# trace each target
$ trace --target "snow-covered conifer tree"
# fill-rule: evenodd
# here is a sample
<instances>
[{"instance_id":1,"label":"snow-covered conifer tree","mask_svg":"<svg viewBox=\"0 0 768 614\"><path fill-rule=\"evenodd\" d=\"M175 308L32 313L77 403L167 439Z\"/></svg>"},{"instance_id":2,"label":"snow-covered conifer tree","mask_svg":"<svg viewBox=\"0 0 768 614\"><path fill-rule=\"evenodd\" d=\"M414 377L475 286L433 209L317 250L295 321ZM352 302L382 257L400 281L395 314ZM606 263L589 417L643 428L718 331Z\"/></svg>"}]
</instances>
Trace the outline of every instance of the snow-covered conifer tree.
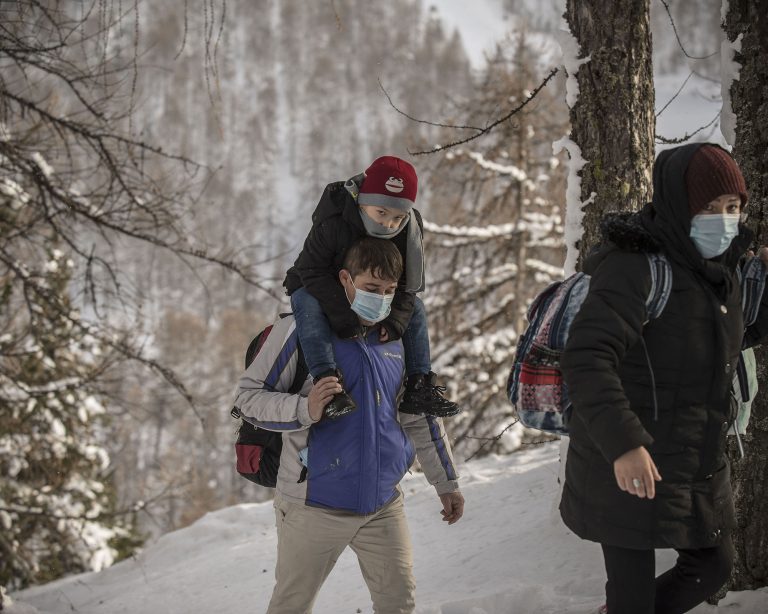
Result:
<instances>
[{"instance_id":1,"label":"snow-covered conifer tree","mask_svg":"<svg viewBox=\"0 0 768 614\"><path fill-rule=\"evenodd\" d=\"M184 219L199 165L137 138L133 118L138 60L133 42L142 22L135 11L126 16L115 2L39 2L15 0L0 3L0 312L0 583L16 587L52 579L66 573L104 567L133 544L128 514L140 504L117 507L110 477L114 469L104 447L111 442L111 417L126 412L129 403L113 394L126 362L143 365L145 377L159 376L168 388L190 399L177 376L146 353L138 325L139 307L122 271L127 262L116 255L131 241L192 262L218 263L240 274L246 281L255 282L236 262L212 255L197 246Z\"/></svg>"},{"instance_id":2,"label":"snow-covered conifer tree","mask_svg":"<svg viewBox=\"0 0 768 614\"><path fill-rule=\"evenodd\" d=\"M465 451L509 451L520 445L522 429L510 429L503 437L495 438L515 419L505 389L518 337L525 324L525 311L532 297L548 283L562 276L562 194L564 181L559 159L552 155L551 141L564 130L568 110L559 101L562 97L555 87L540 91L534 102L485 137L442 153L431 178L431 198L425 225L429 280L425 295L430 321L435 369L447 383L450 398L462 404L466 412L451 421L451 432ZM471 117L479 123L523 102L546 74L546 62L539 61L550 53L548 38L530 34L521 26L490 60L477 98L469 102Z\"/></svg>"},{"instance_id":3,"label":"snow-covered conifer tree","mask_svg":"<svg viewBox=\"0 0 768 614\"><path fill-rule=\"evenodd\" d=\"M22 187L0 179L1 204L0 239L7 246L3 248L0 353L0 542L0 583L16 587L49 580L69 572L101 569L116 560L119 542L131 537L120 516L115 516L108 454L103 446L104 402L96 384L109 361L100 342L89 333L69 297L73 261L55 245L55 237L50 237L35 250L8 254L8 238L34 216L31 197Z\"/></svg>"}]
</instances>

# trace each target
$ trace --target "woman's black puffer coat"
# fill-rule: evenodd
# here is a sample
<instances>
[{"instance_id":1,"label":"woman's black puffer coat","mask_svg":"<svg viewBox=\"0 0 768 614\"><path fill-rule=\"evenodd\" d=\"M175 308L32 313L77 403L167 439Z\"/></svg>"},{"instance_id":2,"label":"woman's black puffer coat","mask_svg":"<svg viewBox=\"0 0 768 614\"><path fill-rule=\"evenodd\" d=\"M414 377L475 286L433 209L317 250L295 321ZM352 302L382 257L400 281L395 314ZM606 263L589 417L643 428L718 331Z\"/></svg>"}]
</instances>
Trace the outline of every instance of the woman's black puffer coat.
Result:
<instances>
[{"instance_id":1,"label":"woman's black puffer coat","mask_svg":"<svg viewBox=\"0 0 768 614\"><path fill-rule=\"evenodd\" d=\"M582 538L627 549L715 547L736 525L725 445L726 432L734 417L730 391L733 374L744 337L751 346L767 334L765 300L757 322L744 334L740 290L735 268L750 239L745 228L718 261L703 261L689 237L690 219L684 180L686 166L698 144L662 152L654 168L654 200L637 215L610 219L602 228L608 243L586 261L584 271L592 275L589 293L572 326L561 364L573 407L569 425L570 441L566 466L566 480L560 507L563 522ZM642 499L618 489L612 463L626 452L640 446L647 447L661 475L654 499ZM650 266L643 251L663 251L672 265L673 289L661 317L647 322L645 303L651 288Z\"/></svg>"}]
</instances>

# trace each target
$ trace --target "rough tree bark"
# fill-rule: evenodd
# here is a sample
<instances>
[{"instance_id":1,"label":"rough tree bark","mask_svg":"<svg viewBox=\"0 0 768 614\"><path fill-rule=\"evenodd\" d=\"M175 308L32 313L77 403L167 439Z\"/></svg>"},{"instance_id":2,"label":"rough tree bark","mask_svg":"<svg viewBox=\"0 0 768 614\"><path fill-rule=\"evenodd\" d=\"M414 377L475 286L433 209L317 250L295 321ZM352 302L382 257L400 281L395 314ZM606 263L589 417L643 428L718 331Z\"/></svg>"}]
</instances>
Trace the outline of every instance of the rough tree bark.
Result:
<instances>
[{"instance_id":1,"label":"rough tree bark","mask_svg":"<svg viewBox=\"0 0 768 614\"><path fill-rule=\"evenodd\" d=\"M586 202L594 192L595 198L585 207L584 234L580 244L580 257L584 257L599 239L599 221L605 212L613 210L636 210L648 200L651 190L651 172L654 155L655 123L649 0L568 0L565 15L573 35L580 46L582 57L590 56L590 60L581 66L577 75L580 92L578 100L571 110L572 139L580 148L586 164L582 170L581 199Z\"/></svg>"},{"instance_id":2,"label":"rough tree bark","mask_svg":"<svg viewBox=\"0 0 768 614\"><path fill-rule=\"evenodd\" d=\"M737 115L734 154L744 174L750 194L749 225L756 231L758 245L768 244L768 0L731 0L724 28L731 43L741 36L741 52L736 54L734 60L741 64L740 79L732 83L731 90L732 107ZM739 524L734 540L737 552L735 569L729 586L731 590L754 589L768 585L768 448L768 347L764 346L756 350L758 369L759 392L753 404L749 429L745 439L746 457L740 460L734 455L733 470L733 481Z\"/></svg>"}]
</instances>

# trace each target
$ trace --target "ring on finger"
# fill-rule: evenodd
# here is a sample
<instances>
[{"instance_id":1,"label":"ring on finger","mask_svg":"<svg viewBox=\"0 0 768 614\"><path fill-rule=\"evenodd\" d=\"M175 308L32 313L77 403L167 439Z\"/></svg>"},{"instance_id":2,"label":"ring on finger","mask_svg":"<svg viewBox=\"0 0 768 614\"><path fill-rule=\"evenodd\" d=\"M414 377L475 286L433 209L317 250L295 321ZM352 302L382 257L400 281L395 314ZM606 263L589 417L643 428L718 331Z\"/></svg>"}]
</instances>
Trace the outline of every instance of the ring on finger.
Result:
<instances>
[{"instance_id":1,"label":"ring on finger","mask_svg":"<svg viewBox=\"0 0 768 614\"><path fill-rule=\"evenodd\" d=\"M644 485L643 484L642 481L638 478L633 478L632 481L632 483L635 488L639 488Z\"/></svg>"}]
</instances>

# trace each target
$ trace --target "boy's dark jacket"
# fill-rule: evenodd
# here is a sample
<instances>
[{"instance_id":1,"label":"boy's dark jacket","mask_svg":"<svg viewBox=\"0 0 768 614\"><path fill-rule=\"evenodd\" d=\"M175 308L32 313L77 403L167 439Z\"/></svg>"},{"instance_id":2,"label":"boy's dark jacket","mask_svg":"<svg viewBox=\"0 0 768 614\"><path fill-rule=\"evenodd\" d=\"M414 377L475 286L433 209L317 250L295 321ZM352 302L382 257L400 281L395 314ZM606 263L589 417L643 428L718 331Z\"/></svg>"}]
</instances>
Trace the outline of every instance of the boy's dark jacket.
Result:
<instances>
[{"instance_id":1,"label":"boy's dark jacket","mask_svg":"<svg viewBox=\"0 0 768 614\"><path fill-rule=\"evenodd\" d=\"M688 238L690 218L683 180L686 165L696 147L689 146L661 154L654 176L654 204L633 217L610 219L603 229L610 246L589 258L583 269L592 275L590 291L571 328L561 365L573 405L565 487L560 507L565 524L580 537L611 545L636 549L664 547L699 548L716 546L735 526L736 521L725 451L726 432L734 417L730 387L740 348L762 341L768 332L766 296L757 322L744 332L739 284L734 271L737 257L744 253L749 236L744 232L717 263L705 263L700 256L684 257L695 248ZM656 484L656 499L641 499L618 490L612 462L627 451L645 445L663 478ZM672 294L660 318L646 322L645 301L650 288L650 270L642 252L664 250L673 268ZM645 343L656 380L652 382L641 338ZM658 416L653 409L654 388L658 404Z\"/></svg>"},{"instance_id":2,"label":"boy's dark jacket","mask_svg":"<svg viewBox=\"0 0 768 614\"><path fill-rule=\"evenodd\" d=\"M352 310L338 277L347 249L357 240L367 235L360 216L359 206L341 181L328 184L312 216L312 227L305 241L304 246L293 266L289 270L283 283L289 296L302 286L319 301L335 333L341 338L355 337L360 328L359 318ZM414 306L414 294L405 291L405 266L392 304L390 315L380 323L388 330L390 341L401 338L410 321ZM405 264L407 228L402 230L392 241L398 247ZM414 209L414 217L423 233L423 225L420 214Z\"/></svg>"}]
</instances>

